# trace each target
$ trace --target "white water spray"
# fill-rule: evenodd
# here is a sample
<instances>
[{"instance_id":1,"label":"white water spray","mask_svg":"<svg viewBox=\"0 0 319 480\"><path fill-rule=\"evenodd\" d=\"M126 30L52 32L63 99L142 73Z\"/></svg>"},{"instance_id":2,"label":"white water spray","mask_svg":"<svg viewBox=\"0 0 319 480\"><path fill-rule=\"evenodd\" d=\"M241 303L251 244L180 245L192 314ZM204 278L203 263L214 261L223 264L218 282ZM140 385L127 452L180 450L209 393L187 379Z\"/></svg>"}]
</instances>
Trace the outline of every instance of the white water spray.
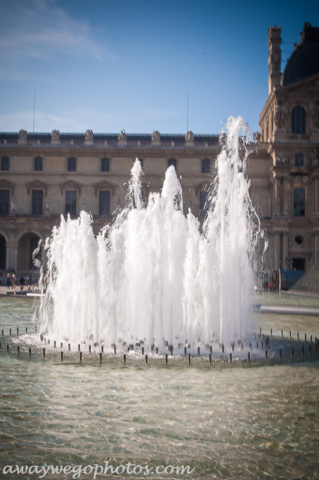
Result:
<instances>
[{"instance_id":1,"label":"white water spray","mask_svg":"<svg viewBox=\"0 0 319 480\"><path fill-rule=\"evenodd\" d=\"M86 342L91 341L108 345L124 342L128 344L143 340L147 344L162 347L166 341L169 345L209 343L215 340L226 344L246 337L252 328L249 304L253 281L252 262L259 235L259 223L249 198L249 183L245 175L247 155L245 144L239 134L248 130L240 117L236 119L231 117L226 126L228 135L216 163L217 175L209 190L207 216L201 229L200 221L189 211L186 218L182 211L182 190L173 166L167 169L161 194L151 193L145 207L141 195L141 166L138 160L134 163L129 189L129 206L120 213L112 226L108 226L94 238L91 216L83 211L77 220L61 218L60 228L54 228L51 238L46 241L48 287L40 306L41 332L62 341Z\"/></svg>"}]
</instances>

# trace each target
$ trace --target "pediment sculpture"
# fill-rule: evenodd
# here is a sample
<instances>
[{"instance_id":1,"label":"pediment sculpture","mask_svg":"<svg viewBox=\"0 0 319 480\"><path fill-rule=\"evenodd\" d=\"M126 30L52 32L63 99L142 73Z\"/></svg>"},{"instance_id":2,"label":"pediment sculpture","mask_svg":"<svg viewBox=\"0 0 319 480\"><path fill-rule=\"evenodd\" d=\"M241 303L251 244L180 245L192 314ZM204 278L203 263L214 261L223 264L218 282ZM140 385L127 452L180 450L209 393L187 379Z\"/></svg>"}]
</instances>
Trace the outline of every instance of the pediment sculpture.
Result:
<instances>
[{"instance_id":1,"label":"pediment sculpture","mask_svg":"<svg viewBox=\"0 0 319 480\"><path fill-rule=\"evenodd\" d=\"M156 131L153 131L151 139L153 143L159 143L160 141L160 134L159 132L155 130Z\"/></svg>"},{"instance_id":2,"label":"pediment sculpture","mask_svg":"<svg viewBox=\"0 0 319 480\"><path fill-rule=\"evenodd\" d=\"M123 142L125 142L127 139L127 137L125 133L125 132L124 128L122 131L121 129L121 132L118 137L118 141Z\"/></svg>"},{"instance_id":3,"label":"pediment sculpture","mask_svg":"<svg viewBox=\"0 0 319 480\"><path fill-rule=\"evenodd\" d=\"M187 131L186 136L185 134L185 138L186 142L194 142L194 135L192 131Z\"/></svg>"},{"instance_id":4,"label":"pediment sculpture","mask_svg":"<svg viewBox=\"0 0 319 480\"><path fill-rule=\"evenodd\" d=\"M27 139L27 131L23 129L22 128L19 132L19 140L21 140L26 141Z\"/></svg>"},{"instance_id":5,"label":"pediment sculpture","mask_svg":"<svg viewBox=\"0 0 319 480\"><path fill-rule=\"evenodd\" d=\"M52 130L51 136L51 140L57 142L61 141L60 140L60 131L55 129L56 130Z\"/></svg>"},{"instance_id":6,"label":"pediment sculpture","mask_svg":"<svg viewBox=\"0 0 319 480\"><path fill-rule=\"evenodd\" d=\"M15 195L12 195L11 200L11 213L13 214L17 213L17 201Z\"/></svg>"},{"instance_id":7,"label":"pediment sculpture","mask_svg":"<svg viewBox=\"0 0 319 480\"><path fill-rule=\"evenodd\" d=\"M46 202L45 214L47 215L51 215L52 211L51 201L49 197L47 197Z\"/></svg>"},{"instance_id":8,"label":"pediment sculpture","mask_svg":"<svg viewBox=\"0 0 319 480\"><path fill-rule=\"evenodd\" d=\"M93 131L89 129L87 129L85 133L85 141L91 141L92 143L93 139Z\"/></svg>"},{"instance_id":9,"label":"pediment sculpture","mask_svg":"<svg viewBox=\"0 0 319 480\"><path fill-rule=\"evenodd\" d=\"M256 143L260 143L262 138L262 137L260 132L257 131L253 133L253 141Z\"/></svg>"}]
</instances>

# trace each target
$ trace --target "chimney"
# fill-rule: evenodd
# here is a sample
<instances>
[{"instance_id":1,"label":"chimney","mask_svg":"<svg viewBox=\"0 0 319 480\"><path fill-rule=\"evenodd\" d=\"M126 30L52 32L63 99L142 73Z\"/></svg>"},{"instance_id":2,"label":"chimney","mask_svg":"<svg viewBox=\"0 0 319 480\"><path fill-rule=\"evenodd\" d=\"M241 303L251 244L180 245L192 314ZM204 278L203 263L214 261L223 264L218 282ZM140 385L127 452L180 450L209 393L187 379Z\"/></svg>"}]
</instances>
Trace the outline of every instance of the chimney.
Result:
<instances>
[{"instance_id":1,"label":"chimney","mask_svg":"<svg viewBox=\"0 0 319 480\"><path fill-rule=\"evenodd\" d=\"M268 86L268 94L270 95L275 86L281 86L281 27L273 26L274 27L269 27L268 32L269 41L268 42L269 51L268 58L269 71Z\"/></svg>"}]
</instances>

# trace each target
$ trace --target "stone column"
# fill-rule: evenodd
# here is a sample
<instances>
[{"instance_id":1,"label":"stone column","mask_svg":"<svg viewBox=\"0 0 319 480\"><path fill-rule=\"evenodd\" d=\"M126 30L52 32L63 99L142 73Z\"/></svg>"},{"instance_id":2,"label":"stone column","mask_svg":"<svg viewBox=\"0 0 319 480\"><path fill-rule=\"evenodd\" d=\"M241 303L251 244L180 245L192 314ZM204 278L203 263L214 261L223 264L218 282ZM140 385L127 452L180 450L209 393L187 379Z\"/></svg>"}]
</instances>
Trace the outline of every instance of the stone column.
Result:
<instances>
[{"instance_id":1,"label":"stone column","mask_svg":"<svg viewBox=\"0 0 319 480\"><path fill-rule=\"evenodd\" d=\"M314 234L314 261L316 264L319 260L319 231L315 231Z\"/></svg>"},{"instance_id":2,"label":"stone column","mask_svg":"<svg viewBox=\"0 0 319 480\"><path fill-rule=\"evenodd\" d=\"M273 190L274 200L274 216L278 216L281 214L280 203L280 196L281 192L280 183L280 178L276 176L274 178L274 186Z\"/></svg>"},{"instance_id":3,"label":"stone column","mask_svg":"<svg viewBox=\"0 0 319 480\"><path fill-rule=\"evenodd\" d=\"M319 215L319 178L317 177L315 177L314 180L314 214L315 214Z\"/></svg>"},{"instance_id":4,"label":"stone column","mask_svg":"<svg viewBox=\"0 0 319 480\"><path fill-rule=\"evenodd\" d=\"M280 232L276 231L275 233L274 231L274 267L275 269L279 269L280 267Z\"/></svg>"},{"instance_id":5,"label":"stone column","mask_svg":"<svg viewBox=\"0 0 319 480\"><path fill-rule=\"evenodd\" d=\"M17 271L17 249L15 245L14 246L14 241L11 237L7 245L6 256L6 269L13 268Z\"/></svg>"},{"instance_id":6,"label":"stone column","mask_svg":"<svg viewBox=\"0 0 319 480\"><path fill-rule=\"evenodd\" d=\"M268 257L268 261L266 266L272 271L275 267L275 236L272 231L270 234L269 232L269 239L268 237L269 244L267 252Z\"/></svg>"},{"instance_id":7,"label":"stone column","mask_svg":"<svg viewBox=\"0 0 319 480\"><path fill-rule=\"evenodd\" d=\"M283 180L283 193L282 191L283 197L283 214L288 216L289 214L289 208L290 190L290 186L289 179L286 177L284 177Z\"/></svg>"},{"instance_id":8,"label":"stone column","mask_svg":"<svg viewBox=\"0 0 319 480\"><path fill-rule=\"evenodd\" d=\"M283 268L285 269L287 268L286 263L285 261L288 256L288 244L289 232L287 231L283 231Z\"/></svg>"}]
</instances>

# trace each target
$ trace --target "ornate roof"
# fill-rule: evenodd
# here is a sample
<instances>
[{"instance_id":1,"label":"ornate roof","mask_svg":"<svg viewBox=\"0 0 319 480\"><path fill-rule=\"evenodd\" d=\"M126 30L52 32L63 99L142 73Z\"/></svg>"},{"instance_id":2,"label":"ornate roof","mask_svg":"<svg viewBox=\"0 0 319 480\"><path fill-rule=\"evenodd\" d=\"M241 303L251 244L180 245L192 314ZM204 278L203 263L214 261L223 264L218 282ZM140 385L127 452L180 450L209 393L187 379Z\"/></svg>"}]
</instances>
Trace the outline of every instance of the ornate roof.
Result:
<instances>
[{"instance_id":1,"label":"ornate roof","mask_svg":"<svg viewBox=\"0 0 319 480\"><path fill-rule=\"evenodd\" d=\"M301 33L301 41L299 45L295 45L295 49L288 61L283 74L283 85L284 87L301 81L318 74L319 76L319 27L312 27L310 23L304 23L304 27Z\"/></svg>"}]
</instances>

